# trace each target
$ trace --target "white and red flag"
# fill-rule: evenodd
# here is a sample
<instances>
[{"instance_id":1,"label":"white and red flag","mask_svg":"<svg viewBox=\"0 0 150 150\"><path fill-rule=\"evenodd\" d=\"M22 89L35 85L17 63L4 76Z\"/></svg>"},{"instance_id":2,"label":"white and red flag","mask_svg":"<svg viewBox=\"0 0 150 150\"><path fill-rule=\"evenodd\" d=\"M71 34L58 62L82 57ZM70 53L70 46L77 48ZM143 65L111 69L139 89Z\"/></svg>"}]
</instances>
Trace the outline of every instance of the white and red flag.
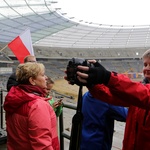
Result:
<instances>
[{"instance_id":1,"label":"white and red flag","mask_svg":"<svg viewBox=\"0 0 150 150\"><path fill-rule=\"evenodd\" d=\"M18 36L12 41L8 44L8 46L12 51L19 61L21 63L25 62L24 61L24 58L28 55L32 55L34 56L33 46L32 45L31 34L29 29L26 30Z\"/></svg>"}]
</instances>

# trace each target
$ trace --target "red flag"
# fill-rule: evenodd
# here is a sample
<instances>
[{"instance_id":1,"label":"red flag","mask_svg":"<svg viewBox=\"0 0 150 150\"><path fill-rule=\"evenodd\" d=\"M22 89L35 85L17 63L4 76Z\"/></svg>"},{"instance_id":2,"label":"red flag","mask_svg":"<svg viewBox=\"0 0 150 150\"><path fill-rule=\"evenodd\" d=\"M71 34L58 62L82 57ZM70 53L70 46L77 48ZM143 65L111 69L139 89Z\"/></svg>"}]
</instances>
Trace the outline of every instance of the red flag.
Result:
<instances>
[{"instance_id":1,"label":"red flag","mask_svg":"<svg viewBox=\"0 0 150 150\"><path fill-rule=\"evenodd\" d=\"M12 51L17 58L20 62L21 63L25 62L24 61L24 58L28 55L34 55L34 53L32 43L30 31L28 28L27 30L26 30L21 34L18 36L12 41L8 44L8 46Z\"/></svg>"}]
</instances>

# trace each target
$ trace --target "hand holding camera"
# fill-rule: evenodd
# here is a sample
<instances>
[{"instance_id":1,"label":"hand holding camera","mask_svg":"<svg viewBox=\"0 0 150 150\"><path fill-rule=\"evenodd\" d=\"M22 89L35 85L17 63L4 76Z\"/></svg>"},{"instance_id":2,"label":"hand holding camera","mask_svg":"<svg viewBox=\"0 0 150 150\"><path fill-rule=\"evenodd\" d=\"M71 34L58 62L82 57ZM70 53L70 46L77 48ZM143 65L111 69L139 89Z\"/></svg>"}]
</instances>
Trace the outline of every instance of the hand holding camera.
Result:
<instances>
[{"instance_id":1,"label":"hand holding camera","mask_svg":"<svg viewBox=\"0 0 150 150\"><path fill-rule=\"evenodd\" d=\"M95 60L91 60L87 61L83 59L79 59L72 58L71 62L70 60L69 62L66 73L67 73L67 77L66 80L67 80L72 84L83 85L90 86L94 84L107 84L109 80L110 76L111 73L104 68L100 63Z\"/></svg>"},{"instance_id":2,"label":"hand holding camera","mask_svg":"<svg viewBox=\"0 0 150 150\"><path fill-rule=\"evenodd\" d=\"M67 81L68 79L69 83L73 85L74 84L76 84L80 86L80 85L84 85L84 82L80 82L77 77L77 71L79 71L78 67L79 65L84 66L91 67L89 66L93 67L91 63L90 63L84 59L80 58L72 58L68 63L66 71L67 76L66 79ZM88 73L86 72L88 71L80 70L80 72L84 73Z\"/></svg>"}]
</instances>

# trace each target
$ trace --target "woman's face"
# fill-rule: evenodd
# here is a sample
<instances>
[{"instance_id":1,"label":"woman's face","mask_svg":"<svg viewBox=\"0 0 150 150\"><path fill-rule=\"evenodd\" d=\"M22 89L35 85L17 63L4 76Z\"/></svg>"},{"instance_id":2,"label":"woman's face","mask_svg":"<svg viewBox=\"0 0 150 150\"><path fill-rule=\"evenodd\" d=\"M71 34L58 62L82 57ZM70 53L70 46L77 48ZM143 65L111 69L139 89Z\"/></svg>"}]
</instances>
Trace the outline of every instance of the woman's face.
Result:
<instances>
[{"instance_id":1,"label":"woman's face","mask_svg":"<svg viewBox=\"0 0 150 150\"><path fill-rule=\"evenodd\" d=\"M44 89L47 89L47 76L46 76L44 71L40 72L36 78L37 79L33 79L34 83L33 85L39 86L40 87Z\"/></svg>"},{"instance_id":2,"label":"woman's face","mask_svg":"<svg viewBox=\"0 0 150 150\"><path fill-rule=\"evenodd\" d=\"M147 57L143 59L143 71L144 77L148 79L150 82L150 58L148 57Z\"/></svg>"}]
</instances>

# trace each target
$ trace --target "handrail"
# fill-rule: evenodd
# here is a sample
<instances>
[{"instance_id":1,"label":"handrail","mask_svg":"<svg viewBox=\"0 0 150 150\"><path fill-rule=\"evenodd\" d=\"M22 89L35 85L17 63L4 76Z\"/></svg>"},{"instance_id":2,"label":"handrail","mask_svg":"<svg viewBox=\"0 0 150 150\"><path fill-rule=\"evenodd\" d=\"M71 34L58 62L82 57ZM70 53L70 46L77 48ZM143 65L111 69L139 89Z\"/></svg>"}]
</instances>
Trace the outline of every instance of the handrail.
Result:
<instances>
[{"instance_id":1,"label":"handrail","mask_svg":"<svg viewBox=\"0 0 150 150\"><path fill-rule=\"evenodd\" d=\"M1 119L0 122L1 120L1 126L0 124L1 129L4 129L3 122L4 124L4 119L3 114L4 110L3 112L3 92L8 92L6 90L2 89L0 89L0 104L1 108L0 106Z\"/></svg>"},{"instance_id":2,"label":"handrail","mask_svg":"<svg viewBox=\"0 0 150 150\"><path fill-rule=\"evenodd\" d=\"M64 150L64 138L71 140L70 139L70 135L69 135L65 133L64 134L64 129L63 116L63 110L61 114L59 117L59 128L60 134L59 132L60 142L60 150ZM76 110L77 108L77 106L75 106L63 103L63 108L66 108Z\"/></svg>"},{"instance_id":3,"label":"handrail","mask_svg":"<svg viewBox=\"0 0 150 150\"><path fill-rule=\"evenodd\" d=\"M1 105L0 109L1 119L0 118L1 123L0 127L3 128L3 97L2 90L0 90L0 107Z\"/></svg>"},{"instance_id":4,"label":"handrail","mask_svg":"<svg viewBox=\"0 0 150 150\"><path fill-rule=\"evenodd\" d=\"M4 125L3 127L4 124L3 111L4 113L3 108L3 92L7 91L6 90L0 89L0 107L1 105L0 110L0 115L1 113L0 117L1 115L0 124L0 144L6 143L7 139L7 135L5 130L4 129Z\"/></svg>"}]
</instances>

